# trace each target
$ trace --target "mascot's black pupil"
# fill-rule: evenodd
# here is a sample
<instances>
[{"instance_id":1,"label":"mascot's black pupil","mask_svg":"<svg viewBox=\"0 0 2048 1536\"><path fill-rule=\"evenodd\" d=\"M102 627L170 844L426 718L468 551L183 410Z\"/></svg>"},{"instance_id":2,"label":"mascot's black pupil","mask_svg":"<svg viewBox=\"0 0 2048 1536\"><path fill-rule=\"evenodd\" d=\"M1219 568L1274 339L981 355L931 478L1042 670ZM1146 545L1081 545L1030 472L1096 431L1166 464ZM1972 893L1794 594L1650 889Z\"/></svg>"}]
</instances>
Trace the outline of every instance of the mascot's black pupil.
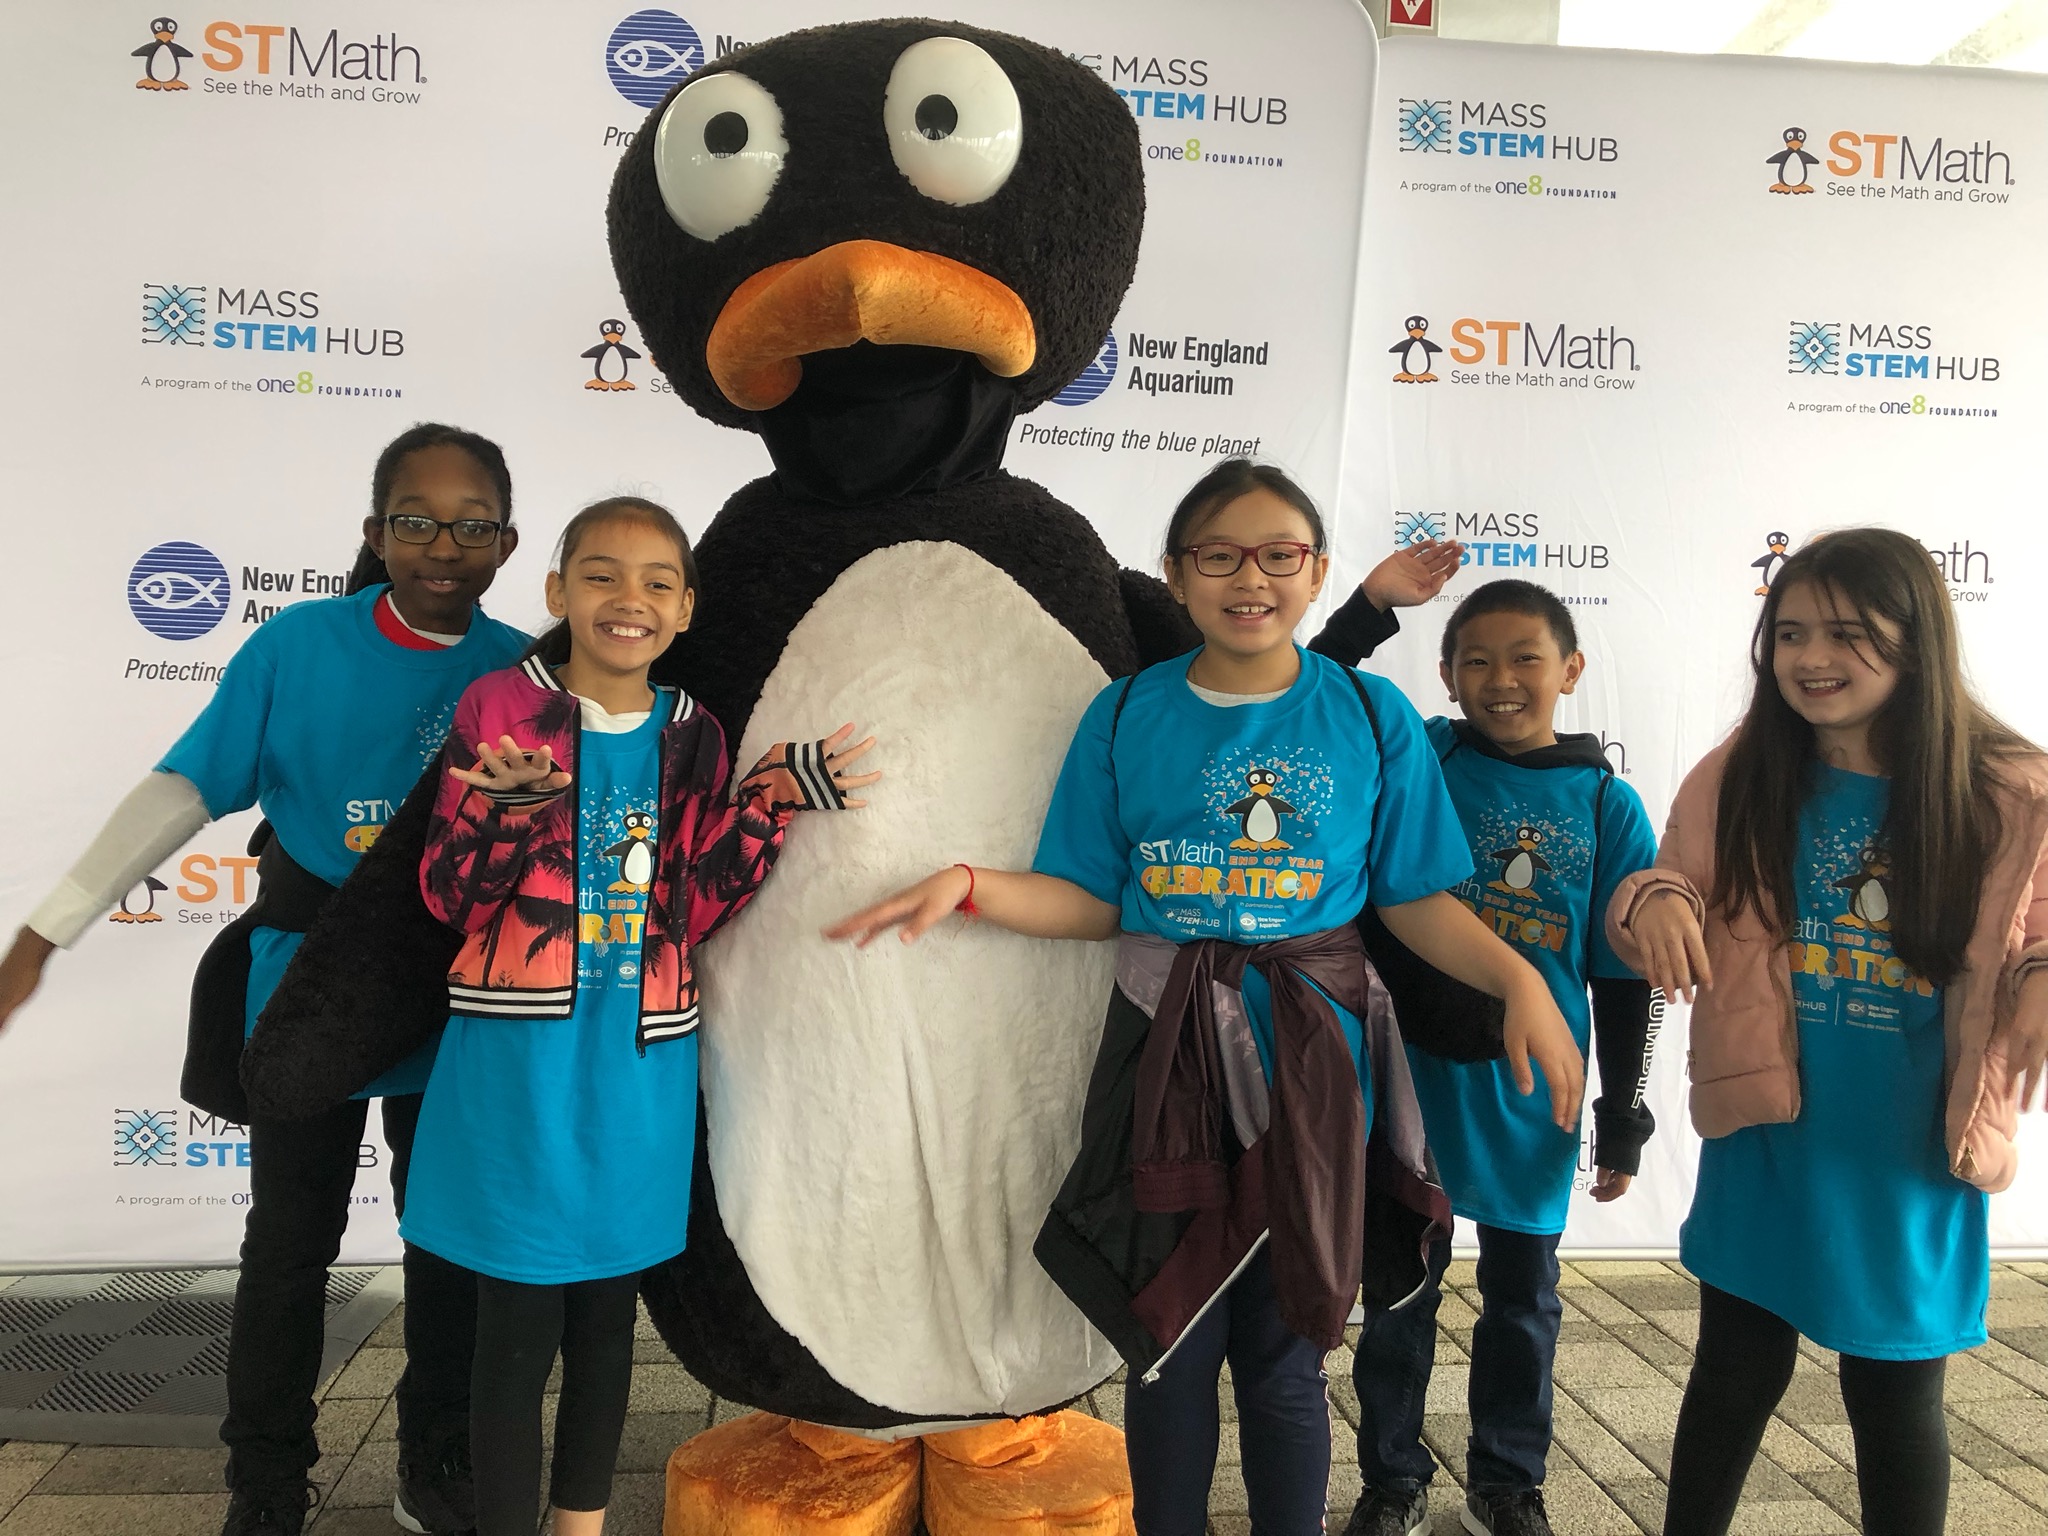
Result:
<instances>
[{"instance_id":1,"label":"mascot's black pupil","mask_svg":"<svg viewBox=\"0 0 2048 1536\"><path fill-rule=\"evenodd\" d=\"M922 136L933 141L943 140L954 132L958 125L958 112L953 102L943 94L931 94L920 101L915 112L915 125Z\"/></svg>"},{"instance_id":2,"label":"mascot's black pupil","mask_svg":"<svg viewBox=\"0 0 2048 1536\"><path fill-rule=\"evenodd\" d=\"M715 156L729 156L743 150L748 142L749 132L746 118L738 112L725 111L715 115L706 122L703 132L705 148Z\"/></svg>"}]
</instances>

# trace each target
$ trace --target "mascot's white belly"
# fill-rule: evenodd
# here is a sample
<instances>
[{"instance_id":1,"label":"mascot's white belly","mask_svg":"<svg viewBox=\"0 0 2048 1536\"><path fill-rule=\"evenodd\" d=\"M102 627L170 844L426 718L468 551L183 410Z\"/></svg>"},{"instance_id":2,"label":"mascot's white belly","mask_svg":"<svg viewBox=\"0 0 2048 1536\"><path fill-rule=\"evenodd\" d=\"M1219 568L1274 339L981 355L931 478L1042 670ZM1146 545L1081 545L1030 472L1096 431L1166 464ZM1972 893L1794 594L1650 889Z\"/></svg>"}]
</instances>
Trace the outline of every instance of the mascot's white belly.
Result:
<instances>
[{"instance_id":1,"label":"mascot's white belly","mask_svg":"<svg viewBox=\"0 0 2048 1536\"><path fill-rule=\"evenodd\" d=\"M793 630L736 754L743 767L780 739L821 737L848 720L880 738L867 761L885 773L862 810L799 816L768 882L748 910L700 952L707 999L702 1060L711 1163L725 1225L767 1310L843 1385L872 1402L922 1417L1029 1412L1081 1394L1116 1368L1114 1352L1044 1276L1030 1248L1078 1145L1081 1111L1114 972L1114 945L1032 940L952 918L909 947L890 933L864 951L821 939L823 926L953 861L1025 870L1075 723L1108 678L1080 643L1001 570L959 545L921 541L874 552L846 570Z\"/></svg>"}]
</instances>

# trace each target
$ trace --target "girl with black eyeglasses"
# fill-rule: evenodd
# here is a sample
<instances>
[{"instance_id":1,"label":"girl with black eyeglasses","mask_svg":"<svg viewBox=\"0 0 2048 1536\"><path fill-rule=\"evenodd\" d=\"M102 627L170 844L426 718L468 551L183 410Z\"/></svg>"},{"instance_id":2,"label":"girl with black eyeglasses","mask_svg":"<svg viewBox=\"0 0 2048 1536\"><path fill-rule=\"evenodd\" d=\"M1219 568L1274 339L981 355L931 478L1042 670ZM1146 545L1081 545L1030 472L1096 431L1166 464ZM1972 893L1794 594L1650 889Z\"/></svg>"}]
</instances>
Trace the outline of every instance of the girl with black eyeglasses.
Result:
<instances>
[{"instance_id":1,"label":"girl with black eyeglasses","mask_svg":"<svg viewBox=\"0 0 2048 1536\"><path fill-rule=\"evenodd\" d=\"M196 973L182 1095L205 1111L248 1126L251 1185L227 1370L230 1505L223 1536L296 1536L309 1500L327 1270L340 1252L370 1097L383 1097L394 1200L402 1213L412 1139L433 1051L429 1048L332 1113L295 1122L251 1116L237 1078L242 1044L319 909L380 831L374 809L398 804L443 745L465 687L520 656L529 637L482 614L477 603L516 546L509 473L496 443L450 426L422 423L392 441L376 462L364 544L344 596L290 605L247 636L197 720L122 803L89 849L20 930L0 966L0 1028L34 991L52 950L72 946L132 888L211 820L258 805L267 818L254 839L262 885L255 903L210 946ZM405 1255L407 1373L398 1386L400 1483L394 1517L410 1531L462 1531L474 1523L467 1436L476 1298L474 1275L408 1245Z\"/></svg>"}]
</instances>

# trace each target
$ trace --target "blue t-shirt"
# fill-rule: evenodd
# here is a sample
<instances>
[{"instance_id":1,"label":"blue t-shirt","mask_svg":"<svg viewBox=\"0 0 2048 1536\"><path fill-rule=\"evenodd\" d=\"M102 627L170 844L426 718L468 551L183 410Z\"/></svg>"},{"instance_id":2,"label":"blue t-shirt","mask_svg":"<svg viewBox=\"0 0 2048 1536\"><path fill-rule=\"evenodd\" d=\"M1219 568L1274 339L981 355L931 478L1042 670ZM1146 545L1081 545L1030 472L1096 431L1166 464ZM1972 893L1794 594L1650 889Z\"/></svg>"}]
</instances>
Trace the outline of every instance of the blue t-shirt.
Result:
<instances>
[{"instance_id":1,"label":"blue t-shirt","mask_svg":"<svg viewBox=\"0 0 2048 1536\"><path fill-rule=\"evenodd\" d=\"M1451 720L1437 717L1426 727L1478 870L1453 892L1542 975L1583 1053L1590 1045L1589 980L1632 976L1605 938L1604 913L1620 880L1656 861L1655 829L1634 790L1599 764L1562 762L1535 768L1500 759L1459 741ZM1409 1061L1429 1140L1455 1213L1490 1226L1537 1235L1564 1231L1580 1138L1555 1126L1541 1069L1532 1065L1537 1089L1526 1097L1518 1090L1506 1061L1457 1064L1410 1048ZM1530 754L1539 763L1559 749Z\"/></svg>"},{"instance_id":2,"label":"blue t-shirt","mask_svg":"<svg viewBox=\"0 0 2048 1536\"><path fill-rule=\"evenodd\" d=\"M1351 922L1368 901L1384 907L1413 901L1450 887L1471 873L1471 861L1420 718L1391 682L1300 650L1301 674L1284 695L1269 702L1218 706L1195 695L1186 678L1193 658L1179 657L1105 688L1084 712L1051 800L1033 867L1121 907L1123 928L1183 943L1204 938L1254 945L1326 930ZM1271 1039L1264 985L1246 973L1247 1011L1270 1077ZM1379 749L1352 678L1367 689L1379 723ZM1355 1057L1359 1023L1339 1009Z\"/></svg>"},{"instance_id":3,"label":"blue t-shirt","mask_svg":"<svg viewBox=\"0 0 2048 1536\"><path fill-rule=\"evenodd\" d=\"M290 858L317 877L338 886L444 744L459 698L473 680L517 660L529 637L476 611L466 635L456 645L416 651L394 643L376 628L375 606L388 588L380 584L350 596L295 603L259 626L230 660L208 705L156 766L192 781L214 819L259 805ZM252 934L245 1028L250 1030L304 936L258 926ZM418 1092L425 1084L427 1057L422 1053L380 1079L367 1094Z\"/></svg>"},{"instance_id":4,"label":"blue t-shirt","mask_svg":"<svg viewBox=\"0 0 2048 1536\"><path fill-rule=\"evenodd\" d=\"M669 714L658 703L647 722L625 734L582 731L577 748L579 931L576 1001L569 1019L452 1016L442 1039L420 1117L401 1234L410 1242L482 1274L526 1284L555 1284L634 1273L670 1258L685 1248L695 1136L699 1044L694 1034L636 1049L642 929L656 852L660 731Z\"/></svg>"},{"instance_id":5,"label":"blue t-shirt","mask_svg":"<svg viewBox=\"0 0 2048 1536\"><path fill-rule=\"evenodd\" d=\"M1888 930L1888 872L1878 839L1888 804L1889 780L1821 766L1801 816L1795 875L1800 909L1795 941L1787 950L1798 1031L1802 1110L1794 1122L1747 1127L1704 1143L1692 1210L1680 1233L1682 1261L1701 1279L1777 1314L1814 1342L1841 1352L1882 1359L1929 1359L1984 1343L1989 1280L1987 1196L1949 1172L1944 1128L1945 1032L1942 990L1910 972L1895 956Z\"/></svg>"}]
</instances>

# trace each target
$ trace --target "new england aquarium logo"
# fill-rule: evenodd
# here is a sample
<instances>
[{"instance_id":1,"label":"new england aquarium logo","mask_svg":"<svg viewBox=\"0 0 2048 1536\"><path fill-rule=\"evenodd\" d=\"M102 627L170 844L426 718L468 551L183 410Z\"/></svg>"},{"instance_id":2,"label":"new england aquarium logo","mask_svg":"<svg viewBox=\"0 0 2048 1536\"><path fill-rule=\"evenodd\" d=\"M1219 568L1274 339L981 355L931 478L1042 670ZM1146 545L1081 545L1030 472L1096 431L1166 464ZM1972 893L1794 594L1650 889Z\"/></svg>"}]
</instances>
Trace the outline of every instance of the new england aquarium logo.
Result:
<instances>
[{"instance_id":1,"label":"new england aquarium logo","mask_svg":"<svg viewBox=\"0 0 2048 1536\"><path fill-rule=\"evenodd\" d=\"M149 1166L175 1166L178 1141L176 1110L117 1108L114 1112L114 1165L118 1167Z\"/></svg>"},{"instance_id":2,"label":"new england aquarium logo","mask_svg":"<svg viewBox=\"0 0 2048 1536\"><path fill-rule=\"evenodd\" d=\"M1399 98L1397 113L1398 148L1401 152L1451 152L1452 101L1442 100Z\"/></svg>"},{"instance_id":3,"label":"new england aquarium logo","mask_svg":"<svg viewBox=\"0 0 2048 1536\"><path fill-rule=\"evenodd\" d=\"M1788 373L1811 375L1834 375L1839 371L1841 352L1841 325L1835 322L1793 321L1790 326Z\"/></svg>"},{"instance_id":4,"label":"new england aquarium logo","mask_svg":"<svg viewBox=\"0 0 2048 1536\"><path fill-rule=\"evenodd\" d=\"M1099 398L1110 387L1116 376L1121 355L1114 332L1106 334L1095 357L1080 374L1053 397L1055 403L1066 406L1085 405Z\"/></svg>"},{"instance_id":5,"label":"new england aquarium logo","mask_svg":"<svg viewBox=\"0 0 2048 1536\"><path fill-rule=\"evenodd\" d=\"M142 309L142 339L145 344L203 345L206 332L206 291L204 285L144 283Z\"/></svg>"},{"instance_id":6,"label":"new england aquarium logo","mask_svg":"<svg viewBox=\"0 0 2048 1536\"><path fill-rule=\"evenodd\" d=\"M605 66L611 82L623 97L642 109L658 105L671 88L707 62L703 43L691 24L677 14L663 9L647 9L630 13L614 29L606 45Z\"/></svg>"},{"instance_id":7,"label":"new england aquarium logo","mask_svg":"<svg viewBox=\"0 0 2048 1536\"><path fill-rule=\"evenodd\" d=\"M138 559L128 576L126 591L131 613L143 627L159 638L176 641L192 640L208 634L226 617L231 589L226 568L211 551L195 543L174 540L153 547Z\"/></svg>"}]
</instances>

